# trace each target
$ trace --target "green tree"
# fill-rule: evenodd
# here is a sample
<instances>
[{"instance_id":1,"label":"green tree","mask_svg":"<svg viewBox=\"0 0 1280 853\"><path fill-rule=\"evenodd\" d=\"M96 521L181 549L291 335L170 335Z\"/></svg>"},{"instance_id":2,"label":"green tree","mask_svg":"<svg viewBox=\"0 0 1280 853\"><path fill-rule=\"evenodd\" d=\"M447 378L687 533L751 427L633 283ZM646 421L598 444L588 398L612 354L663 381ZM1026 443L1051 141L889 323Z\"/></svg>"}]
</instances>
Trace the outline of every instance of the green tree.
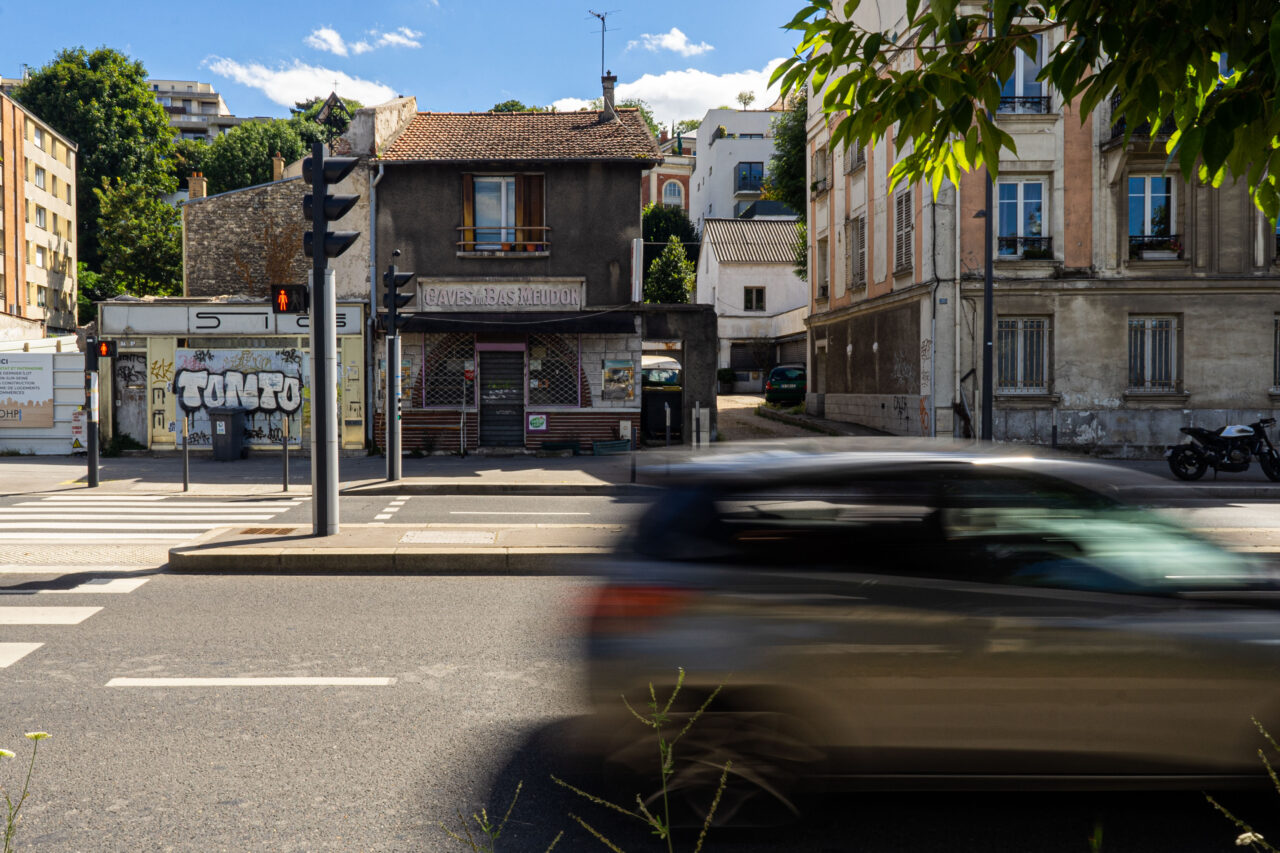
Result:
<instances>
[{"instance_id":1,"label":"green tree","mask_svg":"<svg viewBox=\"0 0 1280 853\"><path fill-rule=\"evenodd\" d=\"M683 209L654 203L649 203L642 211L643 263L645 270L649 270L655 261L664 250L664 245L673 237L680 241L685 248L685 255L696 265L699 257L700 242L696 229Z\"/></svg>"},{"instance_id":2,"label":"green tree","mask_svg":"<svg viewBox=\"0 0 1280 853\"><path fill-rule=\"evenodd\" d=\"M928 179L936 194L943 180L958 181L960 172L986 165L996 174L1001 149L1015 150L1013 141L990 117L998 111L1002 81L1013 75L1017 50L1035 56L1037 34L1060 34L1062 44L1051 52L1038 78L1055 88L1083 122L1105 98L1116 98L1113 116L1124 121L1125 143L1143 126L1152 141L1166 118L1176 125L1164 149L1184 173L1220 185L1226 176L1246 181L1255 203L1273 221L1280 212L1280 86L1280 6L1273 0L1239 0L1230 4L1195 0L1132 0L1105 4L1094 0L989 0L980 6L961 5L955 0L906 0L907 23L892 32L869 31L853 23L862 0L811 0L784 26L801 34L796 53L774 71L786 91L797 91L810 81L827 114L844 114L833 129L833 143L867 144L894 131L897 149L912 151L892 166L892 181Z\"/></svg>"},{"instance_id":3,"label":"green tree","mask_svg":"<svg viewBox=\"0 0 1280 853\"><path fill-rule=\"evenodd\" d=\"M13 94L14 98L60 133L77 144L77 233L79 259L97 269L103 252L98 235L99 197L92 189L101 186L103 180L123 175L155 197L173 191L169 160L173 150L173 134L165 112L146 85L147 75L143 64L105 46L90 52L82 47L63 49L53 61L34 72Z\"/></svg>"},{"instance_id":4,"label":"green tree","mask_svg":"<svg viewBox=\"0 0 1280 853\"><path fill-rule=\"evenodd\" d=\"M511 99L495 104L492 108L492 112L546 112L547 108L534 105L526 105L522 102L516 99Z\"/></svg>"},{"instance_id":5,"label":"green tree","mask_svg":"<svg viewBox=\"0 0 1280 853\"><path fill-rule=\"evenodd\" d=\"M792 109L781 113L771 121L774 135L774 150L762 188L765 199L781 202L793 210L801 219L805 219L809 192L806 176L807 142L806 130L807 102L803 93L794 99Z\"/></svg>"},{"instance_id":6,"label":"green tree","mask_svg":"<svg viewBox=\"0 0 1280 853\"><path fill-rule=\"evenodd\" d=\"M269 182L272 178L272 159L278 151L288 163L299 159L315 140L322 139L319 126L311 122L298 122L293 120L274 119L266 122L251 121L242 123L216 139L209 145L203 164L203 170L209 182L208 192L214 194Z\"/></svg>"},{"instance_id":7,"label":"green tree","mask_svg":"<svg viewBox=\"0 0 1280 853\"><path fill-rule=\"evenodd\" d=\"M362 103L354 99L339 98L344 109L332 109L323 124L318 121L318 117L328 98L315 97L309 100L296 102L294 107L290 109L290 121L298 124L299 136L305 140L318 139L327 143L346 133L352 116L355 111L363 107Z\"/></svg>"},{"instance_id":8,"label":"green tree","mask_svg":"<svg viewBox=\"0 0 1280 853\"><path fill-rule=\"evenodd\" d=\"M174 151L170 161L170 174L176 181L178 190L187 189L187 180L193 172L203 172L209 149L209 143L202 139L189 139L181 138L175 140Z\"/></svg>"},{"instance_id":9,"label":"green tree","mask_svg":"<svg viewBox=\"0 0 1280 853\"><path fill-rule=\"evenodd\" d=\"M182 291L181 214L177 209L156 197L148 187L118 179L103 181L103 185L94 189L100 212L97 224L103 251L98 288L104 294L173 295Z\"/></svg>"},{"instance_id":10,"label":"green tree","mask_svg":"<svg viewBox=\"0 0 1280 853\"><path fill-rule=\"evenodd\" d=\"M675 126L675 133L678 135L689 135L696 131L701 126L701 119L685 119L677 122Z\"/></svg>"},{"instance_id":11,"label":"green tree","mask_svg":"<svg viewBox=\"0 0 1280 853\"><path fill-rule=\"evenodd\" d=\"M748 90L745 90L738 93L738 94L735 98L739 103L742 110L747 110L756 98L754 93Z\"/></svg>"},{"instance_id":12,"label":"green tree","mask_svg":"<svg viewBox=\"0 0 1280 853\"><path fill-rule=\"evenodd\" d=\"M686 257L684 246L677 236L673 234L659 256L649 268L644 283L643 294L645 303L683 304L689 302L695 285L695 264Z\"/></svg>"},{"instance_id":13,"label":"green tree","mask_svg":"<svg viewBox=\"0 0 1280 853\"><path fill-rule=\"evenodd\" d=\"M85 262L81 261L77 263L77 317L79 324L83 325L96 320L96 302L103 301L119 295L119 291L115 291L107 287L100 274L90 269Z\"/></svg>"}]
</instances>

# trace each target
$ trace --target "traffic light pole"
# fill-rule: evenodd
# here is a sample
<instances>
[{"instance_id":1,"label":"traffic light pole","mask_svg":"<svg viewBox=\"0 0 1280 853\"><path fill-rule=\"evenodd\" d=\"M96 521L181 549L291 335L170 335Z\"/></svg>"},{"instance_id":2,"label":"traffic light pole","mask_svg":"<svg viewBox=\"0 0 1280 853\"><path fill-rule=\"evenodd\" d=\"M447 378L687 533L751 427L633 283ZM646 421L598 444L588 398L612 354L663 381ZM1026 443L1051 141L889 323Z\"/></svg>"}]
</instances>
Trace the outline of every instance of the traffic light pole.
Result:
<instances>
[{"instance_id":1,"label":"traffic light pole","mask_svg":"<svg viewBox=\"0 0 1280 853\"><path fill-rule=\"evenodd\" d=\"M86 339L85 352L85 388L86 430L87 484L89 488L99 487L99 418L97 344L96 339L91 336Z\"/></svg>"},{"instance_id":2,"label":"traffic light pole","mask_svg":"<svg viewBox=\"0 0 1280 853\"><path fill-rule=\"evenodd\" d=\"M401 438L401 371L400 366L401 341L397 330L393 326L387 330L387 371L385 416L386 434L387 481L397 481L401 479L402 469Z\"/></svg>"},{"instance_id":3,"label":"traffic light pole","mask_svg":"<svg viewBox=\"0 0 1280 853\"><path fill-rule=\"evenodd\" d=\"M313 270L310 333L312 404L311 408L312 444L311 462L313 534L317 536L336 535L339 531L338 500L338 445L336 396L337 366L335 275L329 270L321 270L318 276Z\"/></svg>"}]
</instances>

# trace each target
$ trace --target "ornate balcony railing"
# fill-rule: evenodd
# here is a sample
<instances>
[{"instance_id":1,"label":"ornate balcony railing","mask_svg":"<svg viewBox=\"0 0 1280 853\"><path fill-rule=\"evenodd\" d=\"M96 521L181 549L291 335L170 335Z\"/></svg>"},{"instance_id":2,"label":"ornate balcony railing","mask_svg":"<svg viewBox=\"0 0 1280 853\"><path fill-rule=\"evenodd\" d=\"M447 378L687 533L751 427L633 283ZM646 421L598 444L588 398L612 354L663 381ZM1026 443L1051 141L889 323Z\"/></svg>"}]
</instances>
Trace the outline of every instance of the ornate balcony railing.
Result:
<instances>
[{"instance_id":1,"label":"ornate balcony railing","mask_svg":"<svg viewBox=\"0 0 1280 853\"><path fill-rule=\"evenodd\" d=\"M1028 260L1038 259L1042 260L1053 259L1052 237L1045 236L1020 237L1016 236L998 236L997 241L997 256L1006 259L1014 258Z\"/></svg>"},{"instance_id":2,"label":"ornate balcony railing","mask_svg":"<svg viewBox=\"0 0 1280 853\"><path fill-rule=\"evenodd\" d=\"M1046 96L1001 96L997 111L1000 114L1047 114L1049 110L1050 98Z\"/></svg>"},{"instance_id":3,"label":"ornate balcony railing","mask_svg":"<svg viewBox=\"0 0 1280 853\"><path fill-rule=\"evenodd\" d=\"M457 243L457 251L462 252L479 252L530 253L550 251L549 226L461 226L457 228L461 238Z\"/></svg>"},{"instance_id":4,"label":"ornate balcony railing","mask_svg":"<svg viewBox=\"0 0 1280 853\"><path fill-rule=\"evenodd\" d=\"M1128 236L1129 244L1129 260L1162 260L1183 259L1183 248L1182 235L1174 235L1132 235Z\"/></svg>"},{"instance_id":5,"label":"ornate balcony railing","mask_svg":"<svg viewBox=\"0 0 1280 853\"><path fill-rule=\"evenodd\" d=\"M1110 137L1112 141L1121 138L1125 132L1126 124L1124 118L1116 116L1116 110L1120 102L1119 96L1115 96L1110 100L1113 120ZM1156 134L1157 138L1170 136L1176 129L1176 123L1173 117L1169 116L1161 124ZM1136 128L1133 133L1133 138L1144 139L1150 138L1150 123L1143 123Z\"/></svg>"}]
</instances>

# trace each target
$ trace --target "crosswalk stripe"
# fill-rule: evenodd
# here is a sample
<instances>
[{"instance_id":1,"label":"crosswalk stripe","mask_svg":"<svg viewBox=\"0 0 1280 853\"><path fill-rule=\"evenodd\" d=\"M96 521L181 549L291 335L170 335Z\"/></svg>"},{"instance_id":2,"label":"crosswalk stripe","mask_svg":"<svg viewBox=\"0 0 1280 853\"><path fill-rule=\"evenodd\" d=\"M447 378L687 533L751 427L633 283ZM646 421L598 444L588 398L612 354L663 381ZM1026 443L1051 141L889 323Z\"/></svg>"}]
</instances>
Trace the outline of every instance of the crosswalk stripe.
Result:
<instances>
[{"instance_id":1,"label":"crosswalk stripe","mask_svg":"<svg viewBox=\"0 0 1280 853\"><path fill-rule=\"evenodd\" d=\"M134 512L122 514L96 513L87 514L77 513L71 518L62 514L22 512L5 512L3 517L9 519L20 519L24 521L59 521L61 527L73 522L78 526L84 526L79 523L88 520L103 521L125 518L135 519L139 514ZM214 512L205 514L155 515L156 521L203 521L211 523L249 521L266 521L275 517L278 513L251 514L231 514ZM37 526L24 524L16 526Z\"/></svg>"},{"instance_id":2,"label":"crosswalk stripe","mask_svg":"<svg viewBox=\"0 0 1280 853\"><path fill-rule=\"evenodd\" d=\"M393 686L397 680L393 677L220 677L216 678L176 677L137 678L117 677L107 681L106 687L248 687L271 686Z\"/></svg>"},{"instance_id":3,"label":"crosswalk stripe","mask_svg":"<svg viewBox=\"0 0 1280 853\"><path fill-rule=\"evenodd\" d=\"M45 501L95 501L114 502L120 500L151 501L162 501L166 499L165 495L150 496L144 495L118 495L107 493L94 493L90 494L62 495L48 495L41 499Z\"/></svg>"},{"instance_id":4,"label":"crosswalk stripe","mask_svg":"<svg viewBox=\"0 0 1280 853\"><path fill-rule=\"evenodd\" d=\"M99 502L71 503L63 502L28 501L12 504L16 508L38 508L47 511L55 509L85 509L91 511L100 511L110 508L141 510L152 512L162 512L171 510L188 511L195 509L206 511L278 512L298 506L299 502L266 503L262 502L228 502L206 503L176 501L168 504L136 504L124 501L106 504Z\"/></svg>"},{"instance_id":5,"label":"crosswalk stripe","mask_svg":"<svg viewBox=\"0 0 1280 853\"><path fill-rule=\"evenodd\" d=\"M147 522L138 523L110 522L90 522L82 523L76 518L73 523L77 529L84 530L202 530L223 525L223 522L236 520L232 519L205 520L193 523L169 523ZM60 521L12 522L0 522L0 530L15 530L19 529L38 530L64 530L73 520L65 519ZM271 518L272 517L248 517L247 520L259 521Z\"/></svg>"},{"instance_id":6,"label":"crosswalk stripe","mask_svg":"<svg viewBox=\"0 0 1280 853\"><path fill-rule=\"evenodd\" d=\"M0 590L0 595L62 594L120 594L132 592L147 582L150 578L93 578L72 588L60 589L55 588L43 589L36 589Z\"/></svg>"},{"instance_id":7,"label":"crosswalk stripe","mask_svg":"<svg viewBox=\"0 0 1280 853\"><path fill-rule=\"evenodd\" d=\"M99 532L89 533L63 532L53 535L46 531L42 535L40 531L19 532L0 532L0 541L40 542L50 544L80 541L124 541L147 540L182 541L194 537L199 531L190 531L185 533L147 533L141 532L119 533Z\"/></svg>"},{"instance_id":8,"label":"crosswalk stripe","mask_svg":"<svg viewBox=\"0 0 1280 853\"><path fill-rule=\"evenodd\" d=\"M43 643L17 642L0 643L0 668L8 667L30 653L41 647Z\"/></svg>"},{"instance_id":9,"label":"crosswalk stripe","mask_svg":"<svg viewBox=\"0 0 1280 853\"><path fill-rule=\"evenodd\" d=\"M104 608L100 607L15 606L14 606L0 606L0 625L77 625Z\"/></svg>"}]
</instances>

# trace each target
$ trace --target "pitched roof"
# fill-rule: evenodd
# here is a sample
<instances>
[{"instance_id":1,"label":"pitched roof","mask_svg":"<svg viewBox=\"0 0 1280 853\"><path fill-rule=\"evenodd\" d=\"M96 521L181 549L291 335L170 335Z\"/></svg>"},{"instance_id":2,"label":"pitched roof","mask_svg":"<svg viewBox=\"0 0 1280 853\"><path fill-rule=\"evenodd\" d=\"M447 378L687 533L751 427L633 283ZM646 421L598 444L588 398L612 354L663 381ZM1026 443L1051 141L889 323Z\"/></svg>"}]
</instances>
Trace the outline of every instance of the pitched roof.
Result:
<instances>
[{"instance_id":1,"label":"pitched roof","mask_svg":"<svg viewBox=\"0 0 1280 853\"><path fill-rule=\"evenodd\" d=\"M654 138L637 109L618 109L619 121L602 121L599 111L548 112L418 113L378 159L385 161L588 160L660 161L661 156Z\"/></svg>"},{"instance_id":2,"label":"pitched roof","mask_svg":"<svg viewBox=\"0 0 1280 853\"><path fill-rule=\"evenodd\" d=\"M706 218L703 224L702 241L713 245L716 258L721 263L768 263L791 264L795 263L796 219L726 219Z\"/></svg>"}]
</instances>

